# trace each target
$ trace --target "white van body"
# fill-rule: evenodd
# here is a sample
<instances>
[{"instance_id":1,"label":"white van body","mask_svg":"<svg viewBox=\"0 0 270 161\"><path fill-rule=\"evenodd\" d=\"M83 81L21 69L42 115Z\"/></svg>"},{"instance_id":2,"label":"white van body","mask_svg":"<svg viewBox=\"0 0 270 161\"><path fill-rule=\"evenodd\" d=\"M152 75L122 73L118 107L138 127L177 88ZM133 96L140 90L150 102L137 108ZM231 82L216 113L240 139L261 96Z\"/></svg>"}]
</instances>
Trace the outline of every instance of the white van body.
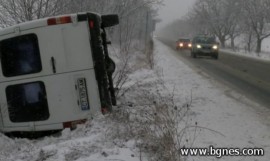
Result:
<instances>
[{"instance_id":1,"label":"white van body","mask_svg":"<svg viewBox=\"0 0 270 161\"><path fill-rule=\"evenodd\" d=\"M93 54L93 44L90 29L96 21L91 22L88 17L100 18L99 14L89 13L83 13L79 14L73 14L50 18L46 18L20 24L0 30L0 53L1 57L0 74L0 132L14 132L18 131L25 132L56 130L62 129L66 127L72 127L76 124L90 118L97 113L101 111L102 101L100 97L100 91L95 69L95 62Z\"/></svg>"}]
</instances>

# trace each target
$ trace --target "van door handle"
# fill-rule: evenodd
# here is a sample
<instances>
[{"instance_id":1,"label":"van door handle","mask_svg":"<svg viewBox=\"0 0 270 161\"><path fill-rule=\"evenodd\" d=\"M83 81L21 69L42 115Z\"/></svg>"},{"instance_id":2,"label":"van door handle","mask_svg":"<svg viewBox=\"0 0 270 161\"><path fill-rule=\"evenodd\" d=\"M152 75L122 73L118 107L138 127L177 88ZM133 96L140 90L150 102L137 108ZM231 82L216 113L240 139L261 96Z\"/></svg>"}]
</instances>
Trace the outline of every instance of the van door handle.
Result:
<instances>
[{"instance_id":1,"label":"van door handle","mask_svg":"<svg viewBox=\"0 0 270 161\"><path fill-rule=\"evenodd\" d=\"M53 73L56 73L55 61L54 57L51 57L51 62Z\"/></svg>"}]
</instances>

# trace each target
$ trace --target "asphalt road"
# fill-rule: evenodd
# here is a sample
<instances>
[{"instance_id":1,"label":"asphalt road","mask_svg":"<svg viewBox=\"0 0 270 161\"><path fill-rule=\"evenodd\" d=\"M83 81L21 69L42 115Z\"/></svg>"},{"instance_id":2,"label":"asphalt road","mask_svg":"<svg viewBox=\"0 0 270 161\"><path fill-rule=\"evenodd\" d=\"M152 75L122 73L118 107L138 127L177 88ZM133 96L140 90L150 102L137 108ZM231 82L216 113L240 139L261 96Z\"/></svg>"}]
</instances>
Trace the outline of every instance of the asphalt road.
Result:
<instances>
[{"instance_id":1,"label":"asphalt road","mask_svg":"<svg viewBox=\"0 0 270 161\"><path fill-rule=\"evenodd\" d=\"M210 57L201 57L193 59L190 55L190 51L178 51L174 50L177 52L172 52L176 57L189 63L187 64L193 66L191 67L199 68L203 71L217 80L242 94L248 98L266 107L270 108L270 61L264 61L250 58L236 55L223 52L220 51L218 60L213 59ZM167 41L162 41L164 44L174 48L174 43Z\"/></svg>"}]
</instances>

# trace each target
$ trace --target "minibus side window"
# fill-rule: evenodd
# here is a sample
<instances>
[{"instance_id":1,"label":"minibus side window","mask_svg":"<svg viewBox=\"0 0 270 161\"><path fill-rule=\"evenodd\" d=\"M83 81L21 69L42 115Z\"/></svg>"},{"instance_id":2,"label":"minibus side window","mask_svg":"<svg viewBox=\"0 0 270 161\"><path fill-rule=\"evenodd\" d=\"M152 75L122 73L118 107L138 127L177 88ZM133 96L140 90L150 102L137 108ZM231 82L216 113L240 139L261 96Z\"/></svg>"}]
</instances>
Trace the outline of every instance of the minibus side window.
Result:
<instances>
[{"instance_id":1,"label":"minibus side window","mask_svg":"<svg viewBox=\"0 0 270 161\"><path fill-rule=\"evenodd\" d=\"M39 81L40 82L34 82L21 84L11 85L6 88L6 94L8 105L8 109L9 117L12 122L20 122L39 121L43 121L48 119L49 117L49 112L48 108L47 97L45 88L44 83Z\"/></svg>"},{"instance_id":2,"label":"minibus side window","mask_svg":"<svg viewBox=\"0 0 270 161\"><path fill-rule=\"evenodd\" d=\"M34 34L26 34L28 35L24 35L11 38L3 40L0 43L0 48L2 71L4 76L9 77L36 73L40 72L42 69L40 54L38 43L38 39L36 35Z\"/></svg>"}]
</instances>

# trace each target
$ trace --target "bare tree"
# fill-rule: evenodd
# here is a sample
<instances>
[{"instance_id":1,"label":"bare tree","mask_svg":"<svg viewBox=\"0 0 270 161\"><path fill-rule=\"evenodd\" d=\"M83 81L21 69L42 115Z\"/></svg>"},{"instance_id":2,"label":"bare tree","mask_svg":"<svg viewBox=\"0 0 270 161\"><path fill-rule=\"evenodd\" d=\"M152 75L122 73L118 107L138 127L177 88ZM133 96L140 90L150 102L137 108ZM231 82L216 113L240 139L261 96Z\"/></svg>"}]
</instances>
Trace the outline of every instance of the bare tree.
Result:
<instances>
[{"instance_id":1,"label":"bare tree","mask_svg":"<svg viewBox=\"0 0 270 161\"><path fill-rule=\"evenodd\" d=\"M199 31L199 33L204 33L213 35L217 36L220 42L222 47L225 47L225 44L226 40L230 39L231 41L231 46L233 49L235 45L234 41L236 37L240 35L240 27L238 23L240 18L241 6L240 0L218 0L220 1L214 0L197 0L193 8L189 13L187 19L192 25L193 26L195 26L195 30Z\"/></svg>"},{"instance_id":2,"label":"bare tree","mask_svg":"<svg viewBox=\"0 0 270 161\"><path fill-rule=\"evenodd\" d=\"M226 0L228 1L224 1L224 16L227 23L229 29L229 33L230 43L232 49L235 49L235 38L239 36L240 36L241 32L242 32L241 27L239 22L241 22L241 18L242 7L240 1L241 0Z\"/></svg>"},{"instance_id":3,"label":"bare tree","mask_svg":"<svg viewBox=\"0 0 270 161\"><path fill-rule=\"evenodd\" d=\"M12 25L23 22L41 18L50 16L60 14L65 12L66 6L68 4L68 0L0 0L0 11L1 9L0 16L0 27L4 27Z\"/></svg>"},{"instance_id":4,"label":"bare tree","mask_svg":"<svg viewBox=\"0 0 270 161\"><path fill-rule=\"evenodd\" d=\"M244 7L244 15L247 19L247 23L251 28L254 32L256 37L257 44L256 45L256 52L260 54L261 50L262 41L266 38L270 36L270 30L269 17L270 17L269 13L269 9L270 5L268 0L242 0L242 3Z\"/></svg>"}]
</instances>

